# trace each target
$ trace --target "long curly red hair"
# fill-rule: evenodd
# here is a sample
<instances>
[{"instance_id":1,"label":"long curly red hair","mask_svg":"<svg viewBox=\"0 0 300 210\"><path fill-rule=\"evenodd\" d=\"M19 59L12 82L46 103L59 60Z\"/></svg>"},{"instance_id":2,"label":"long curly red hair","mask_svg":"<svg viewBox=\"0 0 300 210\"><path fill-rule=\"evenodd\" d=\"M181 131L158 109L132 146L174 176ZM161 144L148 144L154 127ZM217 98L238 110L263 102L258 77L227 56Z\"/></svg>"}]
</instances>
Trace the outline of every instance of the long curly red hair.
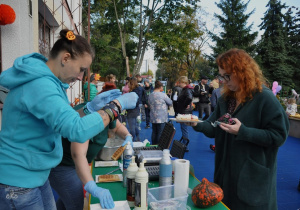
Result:
<instances>
[{"instance_id":1,"label":"long curly red hair","mask_svg":"<svg viewBox=\"0 0 300 210\"><path fill-rule=\"evenodd\" d=\"M230 74L236 77L239 82L239 91L230 91L226 85L223 87L223 91L225 98L232 97L238 101L242 103L253 98L253 94L256 92L261 92L266 81L264 77L260 68L254 59L247 53L244 50L233 48L222 54L217 57L216 62L221 69L225 70L227 74Z\"/></svg>"}]
</instances>

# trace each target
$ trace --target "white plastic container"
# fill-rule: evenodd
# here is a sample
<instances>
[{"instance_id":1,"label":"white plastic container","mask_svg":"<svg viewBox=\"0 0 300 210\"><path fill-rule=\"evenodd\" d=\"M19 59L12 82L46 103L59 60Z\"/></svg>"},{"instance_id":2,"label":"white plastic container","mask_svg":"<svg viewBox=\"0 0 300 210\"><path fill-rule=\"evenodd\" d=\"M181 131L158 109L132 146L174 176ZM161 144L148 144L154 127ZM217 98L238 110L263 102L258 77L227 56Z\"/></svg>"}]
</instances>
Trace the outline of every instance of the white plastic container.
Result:
<instances>
[{"instance_id":1,"label":"white plastic container","mask_svg":"<svg viewBox=\"0 0 300 210\"><path fill-rule=\"evenodd\" d=\"M127 185L126 194L127 200L129 204L130 207L134 207L135 195L135 180L136 174L138 170L137 164L135 162L135 156L132 156L132 161L127 169Z\"/></svg>"},{"instance_id":2,"label":"white plastic container","mask_svg":"<svg viewBox=\"0 0 300 210\"><path fill-rule=\"evenodd\" d=\"M148 208L147 196L148 192L148 186L149 176L144 166L144 162L143 161L140 165L138 172L136 173L135 182L135 210L147 210Z\"/></svg>"},{"instance_id":3,"label":"white plastic container","mask_svg":"<svg viewBox=\"0 0 300 210\"><path fill-rule=\"evenodd\" d=\"M150 188L148 191L148 201L149 209L154 210L159 210L163 209L172 210L186 210L188 194L186 192L184 193L180 196L176 197L174 194L174 185L168 185L170 186L165 186L154 188ZM166 192L169 193L167 197L169 197L167 199L163 198L162 194L166 196Z\"/></svg>"}]
</instances>

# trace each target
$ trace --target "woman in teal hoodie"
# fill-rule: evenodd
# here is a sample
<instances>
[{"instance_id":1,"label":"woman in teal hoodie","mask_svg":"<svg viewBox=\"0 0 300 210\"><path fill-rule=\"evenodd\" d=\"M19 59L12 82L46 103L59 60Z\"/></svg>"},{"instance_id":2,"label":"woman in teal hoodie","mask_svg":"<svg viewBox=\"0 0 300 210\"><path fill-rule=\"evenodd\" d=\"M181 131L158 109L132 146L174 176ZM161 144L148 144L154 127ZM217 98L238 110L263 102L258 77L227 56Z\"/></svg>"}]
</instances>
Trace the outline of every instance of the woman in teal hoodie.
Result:
<instances>
[{"instance_id":1,"label":"woman in teal hoodie","mask_svg":"<svg viewBox=\"0 0 300 210\"><path fill-rule=\"evenodd\" d=\"M283 145L288 135L289 129L289 122L284 110L272 91L264 86L265 80L259 67L252 57L243 50L237 49L231 49L218 57L216 61L219 67L219 79L223 81L223 95L221 95L214 111L207 120L201 123L191 123L195 130L203 133L210 138L215 138L215 163L214 182L218 184L223 189L224 195L223 202L232 210L277 210L276 184L277 164L277 154L279 147ZM225 120L221 118L227 112L233 117ZM222 121L219 125L217 121Z\"/></svg>"},{"instance_id":2,"label":"woman in teal hoodie","mask_svg":"<svg viewBox=\"0 0 300 210\"><path fill-rule=\"evenodd\" d=\"M137 95L133 93L120 96L121 92L117 90L112 90L106 94L101 94L95 97L93 101L89 102L77 112L69 105L66 90L72 82L82 79L84 73L92 63L92 50L86 39L66 29L60 32L60 38L56 42L51 50L49 60L40 54L34 53L17 58L11 68L1 73L0 84L10 90L4 103L2 121L2 129L0 133L0 209L56 209L48 178L51 169L60 163L63 155L61 137L65 137L74 142L82 143L99 133L111 122L117 118L122 109L130 109L136 105ZM85 189L93 195L100 190L93 180L85 184ZM104 105L113 100L108 105Z\"/></svg>"}]
</instances>

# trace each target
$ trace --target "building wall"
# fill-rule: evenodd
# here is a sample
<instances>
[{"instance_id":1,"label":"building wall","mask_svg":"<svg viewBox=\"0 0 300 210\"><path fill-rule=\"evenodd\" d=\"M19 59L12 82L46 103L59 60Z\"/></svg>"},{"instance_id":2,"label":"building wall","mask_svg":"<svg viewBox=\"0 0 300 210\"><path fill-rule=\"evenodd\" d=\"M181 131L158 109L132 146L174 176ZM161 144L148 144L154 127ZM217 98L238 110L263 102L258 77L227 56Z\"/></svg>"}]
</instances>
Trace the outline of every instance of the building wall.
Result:
<instances>
[{"instance_id":1,"label":"building wall","mask_svg":"<svg viewBox=\"0 0 300 210\"><path fill-rule=\"evenodd\" d=\"M57 40L60 30L66 28L68 28L73 31L76 25L80 27L76 27L81 35L82 31L82 25L80 28L82 17L82 8L78 5L82 5L82 0L32 0L32 15L29 14L29 0L0 0L0 4L6 4L11 6L14 10L16 14L16 20L12 24L1 26L2 65L4 71L12 66L15 59L20 56L35 52L39 52L39 12L38 8L39 4L43 4L46 3L47 7L51 14L55 11L53 16L59 25L60 26L51 28L50 47ZM73 83L67 91L68 98L71 103L75 101L75 98L80 98L82 93L81 89L82 83L79 81L74 84ZM67 10L67 3L68 3L71 13ZM0 117L0 126L1 124L1 115ZM64 5L61 5L62 1Z\"/></svg>"},{"instance_id":2,"label":"building wall","mask_svg":"<svg viewBox=\"0 0 300 210\"><path fill-rule=\"evenodd\" d=\"M34 44L36 38L33 31L36 30L34 26L35 22L31 16L29 14L29 8L27 0L18 1L8 0L4 0L0 3L9 5L13 8L16 14L16 19L14 23L5 26L1 26L1 38L3 70L5 70L10 67L11 67L15 59L16 58L25 54L31 53L32 52L37 51L37 45ZM35 3L37 8L37 0Z\"/></svg>"}]
</instances>

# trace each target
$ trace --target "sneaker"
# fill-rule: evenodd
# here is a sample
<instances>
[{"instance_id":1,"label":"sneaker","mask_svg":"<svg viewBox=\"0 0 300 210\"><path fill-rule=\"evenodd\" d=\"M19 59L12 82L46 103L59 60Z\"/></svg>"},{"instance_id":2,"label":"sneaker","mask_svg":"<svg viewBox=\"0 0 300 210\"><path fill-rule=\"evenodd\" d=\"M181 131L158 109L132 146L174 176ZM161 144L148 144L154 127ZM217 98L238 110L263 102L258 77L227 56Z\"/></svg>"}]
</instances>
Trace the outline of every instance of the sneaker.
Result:
<instances>
[{"instance_id":1,"label":"sneaker","mask_svg":"<svg viewBox=\"0 0 300 210\"><path fill-rule=\"evenodd\" d=\"M145 129L146 127L146 129L150 128L150 125L146 125Z\"/></svg>"},{"instance_id":2,"label":"sneaker","mask_svg":"<svg viewBox=\"0 0 300 210\"><path fill-rule=\"evenodd\" d=\"M215 145L210 144L210 149L213 151L215 151Z\"/></svg>"}]
</instances>

